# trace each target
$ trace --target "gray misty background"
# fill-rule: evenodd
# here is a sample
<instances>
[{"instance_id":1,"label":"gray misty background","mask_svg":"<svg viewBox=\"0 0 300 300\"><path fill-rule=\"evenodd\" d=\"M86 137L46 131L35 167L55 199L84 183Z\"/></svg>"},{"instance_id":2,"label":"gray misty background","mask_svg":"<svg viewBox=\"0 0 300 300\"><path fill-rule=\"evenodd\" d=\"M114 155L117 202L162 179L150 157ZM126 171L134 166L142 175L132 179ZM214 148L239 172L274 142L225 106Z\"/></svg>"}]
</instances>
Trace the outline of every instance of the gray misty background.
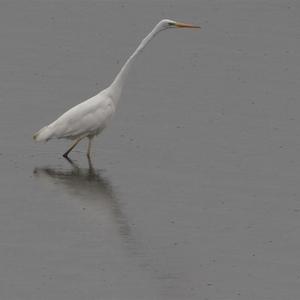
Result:
<instances>
[{"instance_id":1,"label":"gray misty background","mask_svg":"<svg viewBox=\"0 0 300 300\"><path fill-rule=\"evenodd\" d=\"M226 300L245 299L276 300L300 298L300 100L300 69L299 65L300 33L300 2L288 0L247 1L243 0L168 1L34 0L0 0L0 291L0 298L8 300L50 300L54 299L91 300L154 300L177 299ZM53 141L45 145L32 143L32 134L70 107L91 96L108 85L138 43L159 20L166 17L202 25L202 30L171 30L160 34L137 60L128 81L115 118L110 127L95 141L92 167L85 158L86 143L82 143L72 155L74 163L69 163L60 156L70 143L63 141Z\"/></svg>"}]
</instances>

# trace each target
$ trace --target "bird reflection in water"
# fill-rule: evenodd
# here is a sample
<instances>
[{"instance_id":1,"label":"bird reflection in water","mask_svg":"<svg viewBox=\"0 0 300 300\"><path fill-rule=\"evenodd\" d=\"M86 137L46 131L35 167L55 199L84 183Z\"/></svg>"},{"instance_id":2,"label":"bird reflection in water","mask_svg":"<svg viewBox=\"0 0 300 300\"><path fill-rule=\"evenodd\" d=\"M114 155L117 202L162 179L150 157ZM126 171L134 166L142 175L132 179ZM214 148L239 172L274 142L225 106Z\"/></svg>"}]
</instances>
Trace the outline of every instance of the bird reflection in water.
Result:
<instances>
[{"instance_id":1,"label":"bird reflection in water","mask_svg":"<svg viewBox=\"0 0 300 300\"><path fill-rule=\"evenodd\" d=\"M36 167L33 172L36 177L50 178L54 183L64 187L67 192L73 196L83 201L84 209L88 209L98 216L107 216L107 211L109 211L111 216L110 217L118 227L118 230L122 238L126 239L126 242L132 244L133 241L129 224L127 219L122 210L121 205L116 195L115 190L108 177L103 175L104 171L102 170L97 170L94 168L90 159L88 159L89 167L87 168L80 168L75 162L68 158L66 158L72 168L70 169L47 167Z\"/></svg>"},{"instance_id":2,"label":"bird reflection in water","mask_svg":"<svg viewBox=\"0 0 300 300\"><path fill-rule=\"evenodd\" d=\"M107 232L108 236L112 233L117 232L130 260L131 266L135 266L139 269L138 274L142 274L141 278L149 278L149 275L154 281L154 286L149 290L154 292L153 300L155 297L155 289L159 287L164 290L161 292L165 294L164 280L168 284L167 289L169 289L170 279L177 283L171 286L173 291L175 289L180 289L180 282L178 282L176 275L172 280L170 273L165 268L161 268L160 264L156 264L157 258L151 256L154 254L149 250L149 245L144 245L134 229L130 225L127 218L122 209L122 205L116 195L116 191L108 177L103 175L104 170L96 170L89 159L89 168L82 168L68 158L67 160L70 164L71 168L66 169L61 167L56 168L50 167L39 167L34 169L34 176L41 180L50 180L52 184L63 187L63 191L72 196L72 200L80 199L80 204L86 208L85 212L90 212L89 216L96 217L97 221L100 220L101 224L107 224L109 225L100 227ZM154 268L150 267L154 264Z\"/></svg>"}]
</instances>

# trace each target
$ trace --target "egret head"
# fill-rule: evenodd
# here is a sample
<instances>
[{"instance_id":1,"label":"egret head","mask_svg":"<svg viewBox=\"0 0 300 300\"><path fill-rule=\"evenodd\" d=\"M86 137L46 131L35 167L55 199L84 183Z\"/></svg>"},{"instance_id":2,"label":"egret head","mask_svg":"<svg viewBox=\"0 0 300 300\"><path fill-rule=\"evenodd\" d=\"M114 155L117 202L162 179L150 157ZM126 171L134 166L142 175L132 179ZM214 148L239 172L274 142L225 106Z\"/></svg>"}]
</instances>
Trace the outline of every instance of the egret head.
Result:
<instances>
[{"instance_id":1,"label":"egret head","mask_svg":"<svg viewBox=\"0 0 300 300\"><path fill-rule=\"evenodd\" d=\"M200 26L190 24L186 23L177 22L169 19L163 19L159 24L161 28L161 30L163 30L171 28L200 28Z\"/></svg>"}]
</instances>

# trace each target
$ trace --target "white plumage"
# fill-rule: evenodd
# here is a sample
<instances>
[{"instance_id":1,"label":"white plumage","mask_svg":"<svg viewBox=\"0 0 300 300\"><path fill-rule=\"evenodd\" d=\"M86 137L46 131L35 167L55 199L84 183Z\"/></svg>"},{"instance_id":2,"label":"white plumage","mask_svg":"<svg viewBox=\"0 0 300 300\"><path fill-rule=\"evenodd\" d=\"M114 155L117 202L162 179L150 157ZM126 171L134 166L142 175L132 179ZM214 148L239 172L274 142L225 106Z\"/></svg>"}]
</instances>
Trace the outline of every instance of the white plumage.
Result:
<instances>
[{"instance_id":1,"label":"white plumage","mask_svg":"<svg viewBox=\"0 0 300 300\"><path fill-rule=\"evenodd\" d=\"M201 28L198 26L177 22L166 19L159 22L140 44L138 47L126 62L110 86L91 98L73 107L60 116L57 120L39 130L33 137L35 141L47 141L54 138L61 139L61 138L74 140L74 142L68 150L63 155L64 157L68 157L68 155L77 144L84 138L89 138L89 142L87 154L90 158L91 140L104 129L114 113L121 94L125 79L127 75L131 65L138 53L140 53L149 41L160 31L170 28Z\"/></svg>"},{"instance_id":2,"label":"white plumage","mask_svg":"<svg viewBox=\"0 0 300 300\"><path fill-rule=\"evenodd\" d=\"M53 138L57 138L76 139L84 136L85 137L97 135L105 128L106 124L115 111L115 106L111 98L107 94L105 90L99 94L73 107L67 111L56 120L47 126L44 127L33 136L36 141L47 141Z\"/></svg>"}]
</instances>

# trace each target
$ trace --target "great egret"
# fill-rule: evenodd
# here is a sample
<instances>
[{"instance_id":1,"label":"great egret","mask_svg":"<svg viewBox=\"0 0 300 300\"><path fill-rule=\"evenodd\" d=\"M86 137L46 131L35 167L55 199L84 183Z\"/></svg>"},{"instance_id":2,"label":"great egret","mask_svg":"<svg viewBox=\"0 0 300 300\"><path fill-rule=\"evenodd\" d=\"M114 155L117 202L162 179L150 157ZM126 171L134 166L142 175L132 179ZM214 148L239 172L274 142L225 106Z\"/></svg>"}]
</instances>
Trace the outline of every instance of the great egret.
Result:
<instances>
[{"instance_id":1,"label":"great egret","mask_svg":"<svg viewBox=\"0 0 300 300\"><path fill-rule=\"evenodd\" d=\"M137 56L152 39L155 36L162 31L171 28L200 28L200 26L190 24L182 23L167 19L162 19L142 41L134 52L128 59L110 86L103 90L101 92L85 101L73 107L60 116L57 120L39 130L39 131L32 136L35 141L47 141L53 138L61 139L62 138L74 140L72 144L63 155L63 156L67 158L69 154L80 141L85 138L88 138L89 143L88 144L87 156L90 157L92 139L104 129L114 113L122 91L123 86L129 70L134 60Z\"/></svg>"}]
</instances>

